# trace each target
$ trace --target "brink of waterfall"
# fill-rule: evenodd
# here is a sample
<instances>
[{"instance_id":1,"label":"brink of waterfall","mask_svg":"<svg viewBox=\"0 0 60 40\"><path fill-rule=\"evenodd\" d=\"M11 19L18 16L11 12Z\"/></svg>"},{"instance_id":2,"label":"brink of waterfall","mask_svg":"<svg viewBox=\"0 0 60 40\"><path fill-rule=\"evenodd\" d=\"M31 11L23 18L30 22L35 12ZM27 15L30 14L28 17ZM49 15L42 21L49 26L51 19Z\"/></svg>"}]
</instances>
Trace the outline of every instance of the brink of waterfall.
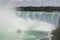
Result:
<instances>
[{"instance_id":1,"label":"brink of waterfall","mask_svg":"<svg viewBox=\"0 0 60 40\"><path fill-rule=\"evenodd\" d=\"M59 8L56 9L55 11L55 8L53 8L53 9L51 8L52 10L54 10L54 11L50 11L50 7L49 7L48 8L46 7L44 8L44 10L42 10L41 8L40 9L38 8L39 11L38 11L37 10L35 11L35 9L37 9L37 8L34 8L34 10L33 11L31 11L33 8L30 8L31 10L28 10L29 8L28 9L23 8L24 10L22 10L21 8L19 10L10 10L11 9L3 8L2 10L0 10L0 23L1 25L0 25L0 40L52 40L53 35L51 34L53 30L54 30L59 27L60 13L57 9ZM44 11L45 9L47 9L46 11ZM42 11L40 11L41 9ZM27 10L28 10L28 11ZM47 10L48 10L48 11ZM56 11L57 10L57 11Z\"/></svg>"}]
</instances>

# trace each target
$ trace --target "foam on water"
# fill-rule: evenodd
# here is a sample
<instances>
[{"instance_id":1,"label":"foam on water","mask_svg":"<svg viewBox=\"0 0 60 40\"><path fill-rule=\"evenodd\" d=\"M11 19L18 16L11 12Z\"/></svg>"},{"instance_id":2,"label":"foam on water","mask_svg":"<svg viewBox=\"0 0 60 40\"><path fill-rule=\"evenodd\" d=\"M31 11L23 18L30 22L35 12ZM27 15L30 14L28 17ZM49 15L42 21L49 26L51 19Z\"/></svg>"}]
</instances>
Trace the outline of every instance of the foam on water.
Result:
<instances>
[{"instance_id":1,"label":"foam on water","mask_svg":"<svg viewBox=\"0 0 60 40\"><path fill-rule=\"evenodd\" d=\"M16 16L15 11L12 10L8 8L4 7L2 8L1 6L0 11L0 25L1 23L0 27L0 31L3 32L4 31L5 32L9 32L16 31L18 29L24 30L28 29L33 26L35 26L32 28L36 28L36 26L38 30L49 31L53 30L51 29L55 27L51 24L47 23L43 21L40 21L28 19L26 20L20 17Z\"/></svg>"},{"instance_id":2,"label":"foam on water","mask_svg":"<svg viewBox=\"0 0 60 40\"><path fill-rule=\"evenodd\" d=\"M48 34L47 35L50 35L48 36L47 37L48 38L49 37L50 39L49 40L51 39L50 33L51 33L51 31L55 29L55 26L53 24L43 21L34 20L30 18L26 18L26 19L16 15L16 11L13 10L7 7L0 7L0 34L1 34L3 35L0 35L1 37L1 39L8 40L24 40L23 37L26 38L28 36L30 35L27 34L23 32L30 30L34 30L48 32ZM14 33L18 30L22 30L23 31L22 34L20 34ZM41 38L40 39L41 39L46 37L44 37L44 36ZM26 16L28 17L28 13ZM40 38L37 38L37 40L40 40L38 39ZM40 33L39 35L41 35ZM26 35L26 37L24 36ZM33 15L34 15L34 14L33 13ZM52 17L53 17L53 16L52 15ZM4 33L2 33L2 32L3 32ZM32 35L31 34L31 36L32 36ZM34 35L34 37L35 37L35 36ZM36 40L36 39L35 39L35 40Z\"/></svg>"},{"instance_id":3,"label":"foam on water","mask_svg":"<svg viewBox=\"0 0 60 40\"><path fill-rule=\"evenodd\" d=\"M13 3L17 1L18 0L13 1L15 0L8 2L4 7L0 7L0 40L23 40L23 38L26 38L25 35L28 37L30 35L24 34L24 31L31 30L29 29L34 30L38 30L39 32L42 31L49 32L49 36L51 32L53 29L55 29L54 25L50 23L43 21L34 20L30 19L30 18L25 20L24 18L17 16L16 15L16 11L12 10L11 7L13 7L13 4L15 8L16 5ZM23 33L22 34L18 33L14 33L19 29L23 31ZM46 38L44 36L44 34L42 38ZM17 2L22 1L24 0L20 0ZM34 40L40 40L38 39L40 38L36 39ZM25 16L28 17L28 14ZM52 18L50 19L53 19L53 15ZM48 37L51 38L51 36ZM41 15L42 17L42 12ZM40 33L39 35L41 35ZM35 37L34 35L33 37ZM33 15L34 15L34 14L33 13ZM52 20L51 21L52 23Z\"/></svg>"}]
</instances>

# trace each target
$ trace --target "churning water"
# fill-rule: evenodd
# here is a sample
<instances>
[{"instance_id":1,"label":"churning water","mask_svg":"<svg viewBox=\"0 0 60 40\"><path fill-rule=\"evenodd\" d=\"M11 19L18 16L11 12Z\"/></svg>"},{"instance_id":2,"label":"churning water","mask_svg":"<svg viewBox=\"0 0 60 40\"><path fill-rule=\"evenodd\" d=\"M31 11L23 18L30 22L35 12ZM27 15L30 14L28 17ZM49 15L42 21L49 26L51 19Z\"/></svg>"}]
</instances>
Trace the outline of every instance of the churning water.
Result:
<instances>
[{"instance_id":1,"label":"churning water","mask_svg":"<svg viewBox=\"0 0 60 40\"><path fill-rule=\"evenodd\" d=\"M51 40L51 34L50 34L52 30L53 30L58 27L58 23L60 15L59 12L45 12L39 11L41 12L34 12L30 11L32 12L27 11L23 12L21 11L17 11L17 12L10 9L4 8L3 7L0 11L0 40Z\"/></svg>"}]
</instances>

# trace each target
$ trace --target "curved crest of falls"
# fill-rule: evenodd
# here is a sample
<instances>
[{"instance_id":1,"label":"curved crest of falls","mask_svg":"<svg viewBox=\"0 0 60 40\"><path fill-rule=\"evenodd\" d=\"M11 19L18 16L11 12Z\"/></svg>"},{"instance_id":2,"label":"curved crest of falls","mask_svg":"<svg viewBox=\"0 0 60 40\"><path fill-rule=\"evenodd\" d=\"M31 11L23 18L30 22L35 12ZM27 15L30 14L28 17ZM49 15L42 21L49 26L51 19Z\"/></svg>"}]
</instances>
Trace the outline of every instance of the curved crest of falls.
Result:
<instances>
[{"instance_id":1,"label":"curved crest of falls","mask_svg":"<svg viewBox=\"0 0 60 40\"><path fill-rule=\"evenodd\" d=\"M24 12L18 11L17 15L20 17L21 17L27 20L28 19L30 19L38 21L45 21L45 22L53 24L56 28L58 25L60 14L60 12L28 12L30 11L26 12L27 11Z\"/></svg>"},{"instance_id":2,"label":"curved crest of falls","mask_svg":"<svg viewBox=\"0 0 60 40\"><path fill-rule=\"evenodd\" d=\"M60 13L58 12L44 12L42 11L38 12L34 12L30 11L32 12L27 11L23 11L22 13L22 11L18 11L17 13L17 17L18 16L22 18L28 22L28 24L31 24L29 26L31 27L28 27L28 30L25 34L23 40L51 40L51 36L50 32L59 26L59 21Z\"/></svg>"},{"instance_id":3,"label":"curved crest of falls","mask_svg":"<svg viewBox=\"0 0 60 40\"><path fill-rule=\"evenodd\" d=\"M53 30L59 26L59 21L60 19L59 18L60 18L60 12L43 12L43 11L36 11L35 13L34 11L18 11L15 13L15 11L13 12L9 10L6 9L4 10L4 9L3 10L0 10L0 23L1 25L0 25L0 40L51 40L51 37L52 35L51 35L51 31ZM1 32L2 30L3 32ZM16 14L16 15L15 15Z\"/></svg>"}]
</instances>

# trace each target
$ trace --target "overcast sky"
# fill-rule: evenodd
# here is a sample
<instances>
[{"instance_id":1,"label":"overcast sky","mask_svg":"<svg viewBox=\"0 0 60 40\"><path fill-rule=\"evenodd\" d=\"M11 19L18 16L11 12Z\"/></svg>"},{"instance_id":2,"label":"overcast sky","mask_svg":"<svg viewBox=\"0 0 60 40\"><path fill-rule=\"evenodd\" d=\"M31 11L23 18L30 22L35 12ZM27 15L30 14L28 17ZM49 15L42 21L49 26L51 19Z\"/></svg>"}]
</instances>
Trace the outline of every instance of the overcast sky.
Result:
<instances>
[{"instance_id":1,"label":"overcast sky","mask_svg":"<svg viewBox=\"0 0 60 40\"><path fill-rule=\"evenodd\" d=\"M37 6L42 6L40 5L47 6L60 6L60 0L0 0L0 6L7 6L5 5L10 6L32 6L30 5Z\"/></svg>"}]
</instances>

